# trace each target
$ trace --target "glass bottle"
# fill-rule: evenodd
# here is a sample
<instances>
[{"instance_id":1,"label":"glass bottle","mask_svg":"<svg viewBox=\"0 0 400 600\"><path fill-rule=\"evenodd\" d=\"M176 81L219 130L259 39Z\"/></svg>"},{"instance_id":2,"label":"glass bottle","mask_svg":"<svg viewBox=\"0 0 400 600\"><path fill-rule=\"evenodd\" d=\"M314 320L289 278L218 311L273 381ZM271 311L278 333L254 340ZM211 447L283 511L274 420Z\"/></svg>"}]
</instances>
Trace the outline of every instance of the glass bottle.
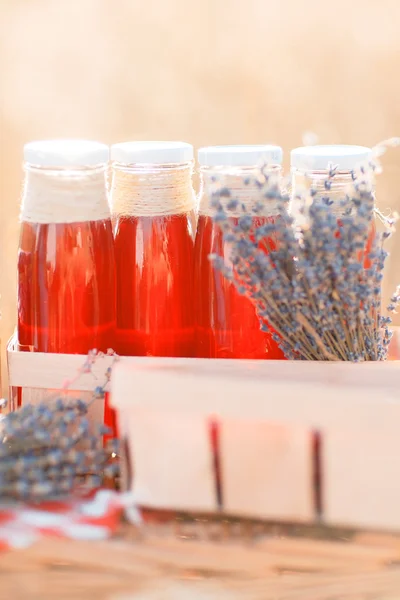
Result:
<instances>
[{"instance_id":1,"label":"glass bottle","mask_svg":"<svg viewBox=\"0 0 400 600\"><path fill-rule=\"evenodd\" d=\"M302 190L314 190L314 201L327 197L332 203L332 210L338 215L338 235L340 235L340 216L343 215L345 209L342 204L345 199L353 181L353 173L362 165L366 166L372 157L372 150L368 147L348 145L318 145L297 148L291 151L292 201L292 214L296 219L297 205L296 193ZM365 251L365 266L369 265L368 257L376 231L375 219L372 219L370 232ZM334 176L329 178L329 172L334 169Z\"/></svg>"},{"instance_id":2,"label":"glass bottle","mask_svg":"<svg viewBox=\"0 0 400 600\"><path fill-rule=\"evenodd\" d=\"M336 212L338 219L338 237L340 233L340 217L343 213L344 208L342 204L352 183L354 170L362 164L368 163L372 156L372 149L363 146L341 145L317 145L297 148L291 151L291 167L292 189L291 195L292 213L295 219L299 217L296 194L313 189L315 193L314 199L318 201L323 198L328 198L333 201L332 210ZM313 433L313 451L315 463L315 484L318 498L321 482L321 475L319 467L320 445L320 435L317 431ZM375 221L371 220L371 229L365 250L364 266L368 269L369 263L368 257L375 234ZM326 184L330 171L335 167L335 175L329 179L328 188Z\"/></svg>"},{"instance_id":3,"label":"glass bottle","mask_svg":"<svg viewBox=\"0 0 400 600\"><path fill-rule=\"evenodd\" d=\"M18 258L18 311L17 336L19 350L52 353L85 354L93 348L105 352L114 346L115 323L115 280L114 247L106 184L109 150L107 146L97 142L72 140L30 142L24 147L25 177L20 218L21 224Z\"/></svg>"},{"instance_id":4,"label":"glass bottle","mask_svg":"<svg viewBox=\"0 0 400 600\"><path fill-rule=\"evenodd\" d=\"M114 231L116 256L117 288L117 351L125 355L177 357L193 356L194 332L193 295L193 278L195 199L192 184L193 158L193 146L180 142L129 142L115 145L111 148L112 170L112 182L111 201L115 227Z\"/></svg>"},{"instance_id":5,"label":"glass bottle","mask_svg":"<svg viewBox=\"0 0 400 600\"><path fill-rule=\"evenodd\" d=\"M215 270L209 259L210 254L219 254L229 261L229 249L224 242L221 230L213 221L213 210L210 206L210 195L213 183L218 178L230 189L234 191L234 197L240 199L241 203L251 202L258 194L258 186L245 184L245 180L258 174L258 165L265 164L267 172L281 174L282 148L275 146L218 146L199 149L198 156L202 186L200 196L198 221L195 248L195 291L196 313L196 356L211 358L274 359L283 359L284 355L269 333L261 331L260 322L253 305L249 299L239 294L234 284ZM271 210L263 216L253 216L254 227L275 221L277 215L271 202ZM272 235L269 241L271 249L276 245ZM237 217L233 215L231 219L237 222Z\"/></svg>"}]
</instances>

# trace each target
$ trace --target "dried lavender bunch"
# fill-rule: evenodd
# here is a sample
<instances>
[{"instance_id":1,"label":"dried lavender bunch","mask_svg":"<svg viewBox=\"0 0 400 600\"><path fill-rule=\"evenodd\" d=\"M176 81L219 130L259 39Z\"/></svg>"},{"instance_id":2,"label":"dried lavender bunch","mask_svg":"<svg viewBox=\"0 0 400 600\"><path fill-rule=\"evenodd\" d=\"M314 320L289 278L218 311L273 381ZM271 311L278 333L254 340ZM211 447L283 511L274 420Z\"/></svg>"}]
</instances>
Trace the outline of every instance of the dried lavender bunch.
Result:
<instances>
[{"instance_id":1,"label":"dried lavender bunch","mask_svg":"<svg viewBox=\"0 0 400 600\"><path fill-rule=\"evenodd\" d=\"M290 212L289 197L282 189L276 176L267 174L266 169L261 169L257 177L247 179L243 184L259 188L258 200L249 211L222 182L216 182L212 197L212 204L216 211L214 219L223 231L224 239L230 249L229 266L222 256L210 255L215 267L234 283L240 293L245 294L255 305L263 331L270 331L288 359L301 360L339 360L356 362L386 359L391 333L388 326L392 320L381 313L381 286L385 261L388 255L382 245L390 235L394 220L386 219L387 231L374 236L367 256L365 251L370 234L374 210L373 175L380 169L378 157L386 145L377 146L373 160L353 174L353 182L346 196L333 204L328 194L337 171L332 167L324 184L327 195L314 190L296 197L296 204L301 205L296 220ZM276 202L278 218L260 226L254 225L253 217L262 215L267 202ZM399 288L392 298L388 310L395 311L400 295ZM236 219L229 218L238 212L242 214Z\"/></svg>"},{"instance_id":2,"label":"dried lavender bunch","mask_svg":"<svg viewBox=\"0 0 400 600\"><path fill-rule=\"evenodd\" d=\"M39 501L57 498L67 495L76 490L86 491L99 487L105 477L115 477L118 473L118 464L113 460L118 452L118 441L113 439L103 445L103 436L110 433L108 428L101 426L94 432L90 432L90 425L87 416L91 403L104 398L105 386L109 379L111 368L106 371L105 383L95 388L90 402L66 397L51 398L46 402L36 405L27 405L20 409L0 418L0 499ZM80 373L89 372L98 353L91 352Z\"/></svg>"}]
</instances>

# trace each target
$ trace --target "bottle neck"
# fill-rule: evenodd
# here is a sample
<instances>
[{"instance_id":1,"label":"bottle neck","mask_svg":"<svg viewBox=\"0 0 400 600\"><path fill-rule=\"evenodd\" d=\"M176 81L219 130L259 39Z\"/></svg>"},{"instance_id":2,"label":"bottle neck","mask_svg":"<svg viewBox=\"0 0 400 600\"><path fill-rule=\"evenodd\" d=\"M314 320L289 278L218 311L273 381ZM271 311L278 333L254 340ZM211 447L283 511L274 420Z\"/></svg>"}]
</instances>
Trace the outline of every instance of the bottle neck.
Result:
<instances>
[{"instance_id":1,"label":"bottle neck","mask_svg":"<svg viewBox=\"0 0 400 600\"><path fill-rule=\"evenodd\" d=\"M253 208L263 200L259 183L262 182L262 175L259 167L201 167L200 171L201 179L201 184L199 196L199 215L208 216L213 216L216 210L211 206L212 194L222 187L228 188L231 194L230 199L238 201L237 209L229 209L229 216L236 217L242 216L245 212L249 214L253 213ZM262 216L276 216L279 212L277 202L271 199L264 200L263 210L257 211L257 215ZM280 183L282 180L282 169L280 165L271 165L263 169L263 173L268 176L276 177Z\"/></svg>"},{"instance_id":2,"label":"bottle neck","mask_svg":"<svg viewBox=\"0 0 400 600\"><path fill-rule=\"evenodd\" d=\"M134 165L125 165L115 162L112 167L111 202L113 216L117 217L146 216L157 216L183 214L195 209L195 196L192 183L193 162L175 164L153 165L138 164Z\"/></svg>"},{"instance_id":3,"label":"bottle neck","mask_svg":"<svg viewBox=\"0 0 400 600\"><path fill-rule=\"evenodd\" d=\"M95 167L75 168L46 168L24 164L25 175L20 214L20 221L45 224L56 223L67 223L96 221L110 218L107 194L107 165L100 165Z\"/></svg>"},{"instance_id":4,"label":"bottle neck","mask_svg":"<svg viewBox=\"0 0 400 600\"><path fill-rule=\"evenodd\" d=\"M327 170L306 172L292 168L291 176L292 182L292 206L296 206L301 195L313 191L314 203L328 198L331 203L332 211L339 214L343 214L346 209L343 205L349 195L354 195L353 183L354 181L352 171L339 171L335 173L333 177L329 177L329 173ZM374 193L374 182L371 180L370 184L372 193Z\"/></svg>"}]
</instances>

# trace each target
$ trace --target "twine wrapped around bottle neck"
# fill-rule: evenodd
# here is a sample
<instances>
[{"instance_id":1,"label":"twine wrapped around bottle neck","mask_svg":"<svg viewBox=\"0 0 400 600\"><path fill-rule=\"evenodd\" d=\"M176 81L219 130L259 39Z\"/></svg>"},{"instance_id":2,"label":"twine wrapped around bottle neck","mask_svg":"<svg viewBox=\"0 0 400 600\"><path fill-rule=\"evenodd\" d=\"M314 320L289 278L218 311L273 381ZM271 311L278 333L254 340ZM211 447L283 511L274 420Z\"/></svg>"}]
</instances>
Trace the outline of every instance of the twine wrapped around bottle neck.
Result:
<instances>
[{"instance_id":1,"label":"twine wrapped around bottle neck","mask_svg":"<svg viewBox=\"0 0 400 600\"><path fill-rule=\"evenodd\" d=\"M260 174L259 169L252 168L246 169L238 169L222 170L208 168L201 171L201 188L199 196L199 215L211 217L215 214L215 208L211 206L212 197L214 192L223 187L228 189L230 193L230 199L239 201L236 209L232 210L230 209L228 213L230 217L241 217L244 213L251 214L255 214L254 207L260 204L261 199L260 188L255 181ZM264 199L263 210L257 210L257 216L271 217L279 215L279 207L277 201L273 199ZM280 178L280 167L271 167L271 174L275 174Z\"/></svg>"},{"instance_id":2,"label":"twine wrapped around bottle neck","mask_svg":"<svg viewBox=\"0 0 400 600\"><path fill-rule=\"evenodd\" d=\"M117 164L113 165L111 192L111 209L114 217L123 216L127 217L136 216L158 216L182 214L192 211L195 207L195 196L192 183L193 162L184 164L168 165L138 165L130 166Z\"/></svg>"},{"instance_id":3,"label":"twine wrapped around bottle neck","mask_svg":"<svg viewBox=\"0 0 400 600\"><path fill-rule=\"evenodd\" d=\"M331 203L330 208L331 213L337 217L341 217L346 213L351 214L354 208L350 200L346 203L346 199L351 195L353 180L352 175L349 171L336 173L331 179L328 179L328 174L323 172L305 173L298 171L294 171L292 175L292 194L291 209L292 215L299 211L300 207L304 205L304 200L299 200L298 193L304 192L308 195L312 189L314 196L308 198L307 204L320 203L327 197ZM368 187L374 192L374 181L372 179L368 181ZM325 186L327 181L330 187Z\"/></svg>"},{"instance_id":4,"label":"twine wrapped around bottle neck","mask_svg":"<svg viewBox=\"0 0 400 600\"><path fill-rule=\"evenodd\" d=\"M107 169L105 165L93 168L71 169L42 168L25 165L25 178L22 196L20 215L20 221L45 224L56 223L67 223L96 221L110 218L110 213L107 195Z\"/></svg>"}]
</instances>

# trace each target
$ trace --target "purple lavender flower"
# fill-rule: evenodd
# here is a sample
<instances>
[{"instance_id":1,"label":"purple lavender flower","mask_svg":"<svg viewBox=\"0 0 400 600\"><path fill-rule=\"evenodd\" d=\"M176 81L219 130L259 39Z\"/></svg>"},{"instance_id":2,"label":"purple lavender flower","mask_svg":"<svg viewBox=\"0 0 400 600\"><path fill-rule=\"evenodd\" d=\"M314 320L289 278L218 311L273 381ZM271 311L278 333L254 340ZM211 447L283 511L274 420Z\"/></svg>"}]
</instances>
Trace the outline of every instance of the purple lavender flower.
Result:
<instances>
[{"instance_id":1,"label":"purple lavender flower","mask_svg":"<svg viewBox=\"0 0 400 600\"><path fill-rule=\"evenodd\" d=\"M265 176L265 169L261 169L261 177L247 178L246 186L258 189L257 210L250 210L236 200L234 191L227 188L222 180L213 195L212 204L217 210L215 221L223 232L225 241L230 247L230 262L233 267L228 267L221 256L209 256L216 268L233 281L240 293L244 293L255 305L262 330L274 330L273 336L288 359L305 360L339 360L355 362L386 359L391 335L389 330L390 318L381 314L381 285L387 253L382 244L390 235L390 231L371 237L371 228L374 215L374 194L370 174L378 169L375 161L353 174L351 187L345 197L332 201L329 194L337 169L331 168L324 184L325 194L310 193L309 200L298 194L295 201L304 203L299 212L303 217L300 223L290 215L289 198L280 188L275 178ZM273 223L258 225L254 217L267 211L269 202L276 202L278 216ZM388 310L394 311L400 299L400 287L392 298ZM230 218L232 211L237 214L239 206L243 214L237 220ZM270 243L272 237L274 241L273 248ZM370 242L371 248L365 251Z\"/></svg>"},{"instance_id":2,"label":"purple lavender flower","mask_svg":"<svg viewBox=\"0 0 400 600\"><path fill-rule=\"evenodd\" d=\"M90 403L104 398L105 387L110 377L111 369L107 368L104 385L95 387L92 400L88 402L78 399L65 397L50 397L47 402L37 405L27 405L3 417L0 422L0 499L39 501L69 495L84 478L84 490L101 485L103 477L115 477L118 473L119 465L115 458L119 449L118 441L113 439L104 446L102 437L110 431L102 425L95 431L91 431L87 414ZM79 373L87 373L91 371L97 353L91 353Z\"/></svg>"}]
</instances>

